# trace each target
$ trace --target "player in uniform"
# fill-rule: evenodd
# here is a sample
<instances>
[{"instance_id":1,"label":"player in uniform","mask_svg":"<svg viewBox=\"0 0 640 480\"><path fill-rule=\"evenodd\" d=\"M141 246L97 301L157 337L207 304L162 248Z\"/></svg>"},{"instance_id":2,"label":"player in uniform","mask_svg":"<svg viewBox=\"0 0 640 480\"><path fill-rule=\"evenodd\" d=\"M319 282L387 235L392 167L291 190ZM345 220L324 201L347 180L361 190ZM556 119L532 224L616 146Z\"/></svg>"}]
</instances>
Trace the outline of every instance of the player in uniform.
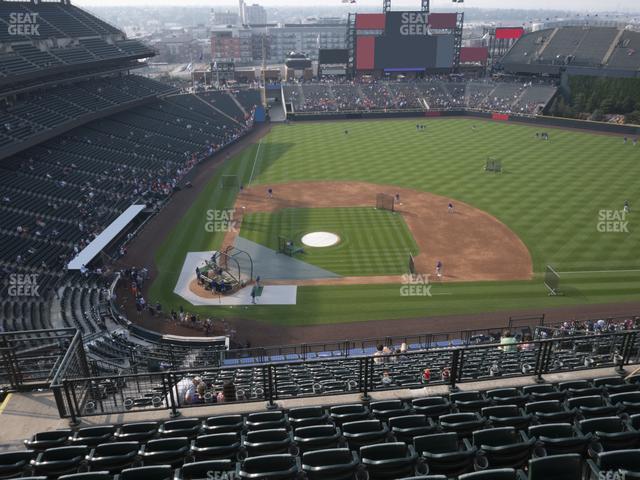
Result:
<instances>
[{"instance_id":1,"label":"player in uniform","mask_svg":"<svg viewBox=\"0 0 640 480\"><path fill-rule=\"evenodd\" d=\"M448 204L448 213L454 213L454 206L450 201Z\"/></svg>"},{"instance_id":2,"label":"player in uniform","mask_svg":"<svg viewBox=\"0 0 640 480\"><path fill-rule=\"evenodd\" d=\"M442 278L442 269L443 265L441 261L439 259L436 265L436 275L438 278Z\"/></svg>"}]
</instances>

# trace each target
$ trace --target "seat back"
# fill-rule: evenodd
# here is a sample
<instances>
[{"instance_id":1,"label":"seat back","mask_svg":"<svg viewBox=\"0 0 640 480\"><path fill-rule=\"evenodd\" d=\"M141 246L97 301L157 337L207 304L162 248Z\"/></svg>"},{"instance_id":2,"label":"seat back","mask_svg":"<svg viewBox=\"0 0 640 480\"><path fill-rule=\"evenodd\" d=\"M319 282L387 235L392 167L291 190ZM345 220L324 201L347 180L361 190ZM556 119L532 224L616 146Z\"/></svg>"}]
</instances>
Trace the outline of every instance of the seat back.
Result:
<instances>
[{"instance_id":1,"label":"seat back","mask_svg":"<svg viewBox=\"0 0 640 480\"><path fill-rule=\"evenodd\" d=\"M420 436L414 437L413 443L417 453L422 454L423 452L436 453L447 453L459 451L458 442L458 438L456 433L451 432L449 433L442 433Z\"/></svg>"},{"instance_id":2,"label":"seat back","mask_svg":"<svg viewBox=\"0 0 640 480\"><path fill-rule=\"evenodd\" d=\"M597 458L597 464L601 471L605 471L621 469L636 472L640 472L640 449L627 449L608 452L601 452Z\"/></svg>"},{"instance_id":3,"label":"seat back","mask_svg":"<svg viewBox=\"0 0 640 480\"><path fill-rule=\"evenodd\" d=\"M402 442L394 442L382 444L364 446L360 448L360 455L362 459L373 460L382 460L402 458L407 456L408 449L406 444Z\"/></svg>"},{"instance_id":4,"label":"seat back","mask_svg":"<svg viewBox=\"0 0 640 480\"><path fill-rule=\"evenodd\" d=\"M511 468L502 468L498 469L492 469L470 473L464 474L459 476L457 480L517 480L517 474L515 469Z\"/></svg>"},{"instance_id":5,"label":"seat back","mask_svg":"<svg viewBox=\"0 0 640 480\"><path fill-rule=\"evenodd\" d=\"M407 428L420 427L428 425L427 418L425 415L408 415L404 416L394 417L389 418L388 423L391 428Z\"/></svg>"},{"instance_id":6,"label":"seat back","mask_svg":"<svg viewBox=\"0 0 640 480\"><path fill-rule=\"evenodd\" d=\"M61 447L51 448L44 451L42 457L42 461L48 461L46 462L56 461L60 461L69 460L78 457L83 457L89 453L89 448L85 446L69 446L65 447Z\"/></svg>"},{"instance_id":7,"label":"seat back","mask_svg":"<svg viewBox=\"0 0 640 480\"><path fill-rule=\"evenodd\" d=\"M491 417L491 416L499 418L512 417L520 416L520 411L516 405L503 405L497 406L485 407L481 409L481 414L486 417Z\"/></svg>"},{"instance_id":8,"label":"seat back","mask_svg":"<svg viewBox=\"0 0 640 480\"><path fill-rule=\"evenodd\" d=\"M139 448L138 442L118 442L116 443L106 443L97 445L94 452L94 457L104 457L109 456L124 455L128 454L132 452L137 452Z\"/></svg>"},{"instance_id":9,"label":"seat back","mask_svg":"<svg viewBox=\"0 0 640 480\"><path fill-rule=\"evenodd\" d=\"M343 423L342 427L344 435L349 435L362 433L377 432L382 430L383 428L382 424L380 420L361 420L359 421Z\"/></svg>"},{"instance_id":10,"label":"seat back","mask_svg":"<svg viewBox=\"0 0 640 480\"><path fill-rule=\"evenodd\" d=\"M524 407L526 413L552 413L561 411L562 409L560 401L556 400L545 400L541 401L526 403Z\"/></svg>"},{"instance_id":11,"label":"seat back","mask_svg":"<svg viewBox=\"0 0 640 480\"><path fill-rule=\"evenodd\" d=\"M58 477L58 480L112 480L113 476L107 471L96 471L92 472L85 472L65 475Z\"/></svg>"},{"instance_id":12,"label":"seat back","mask_svg":"<svg viewBox=\"0 0 640 480\"><path fill-rule=\"evenodd\" d=\"M475 431L472 436L474 445L479 448L482 446L494 447L498 447L510 445L521 442L521 440L518 436L516 429L512 427L501 427Z\"/></svg>"},{"instance_id":13,"label":"seat back","mask_svg":"<svg viewBox=\"0 0 640 480\"><path fill-rule=\"evenodd\" d=\"M590 408L604 406L605 402L601 396L593 395L587 396L575 397L568 399L567 404L569 408L592 407Z\"/></svg>"},{"instance_id":14,"label":"seat back","mask_svg":"<svg viewBox=\"0 0 640 480\"><path fill-rule=\"evenodd\" d=\"M151 440L147 443L145 452L153 452L160 451L177 450L189 446L188 437L172 437L174 438L157 439Z\"/></svg>"},{"instance_id":15,"label":"seat back","mask_svg":"<svg viewBox=\"0 0 640 480\"><path fill-rule=\"evenodd\" d=\"M158 466L148 466L132 468L123 470L120 474L118 480L172 480L172 468L168 465L160 465Z\"/></svg>"},{"instance_id":16,"label":"seat back","mask_svg":"<svg viewBox=\"0 0 640 480\"><path fill-rule=\"evenodd\" d=\"M583 420L579 421L579 429L584 433L593 433L597 432L614 433L624 431L624 425L622 421L619 417L600 417L596 418Z\"/></svg>"},{"instance_id":17,"label":"seat back","mask_svg":"<svg viewBox=\"0 0 640 480\"><path fill-rule=\"evenodd\" d=\"M332 449L327 449L305 452L302 456L302 464L311 467L324 467L334 465L348 465L352 463L354 457L351 451L346 448L336 448Z\"/></svg>"},{"instance_id":18,"label":"seat back","mask_svg":"<svg viewBox=\"0 0 640 480\"><path fill-rule=\"evenodd\" d=\"M537 458L529 460L529 480L581 480L583 466L582 457L578 454L566 454L564 455L559 455Z\"/></svg>"},{"instance_id":19,"label":"seat back","mask_svg":"<svg viewBox=\"0 0 640 480\"><path fill-rule=\"evenodd\" d=\"M289 410L289 417L290 421L294 421L305 420L316 418L320 418L324 417L326 413L323 407L317 406L312 406L308 407L303 407L293 408Z\"/></svg>"},{"instance_id":20,"label":"seat back","mask_svg":"<svg viewBox=\"0 0 640 480\"><path fill-rule=\"evenodd\" d=\"M565 423L558 423L554 424L546 424L531 426L528 430L529 435L539 438L544 437L556 439L573 437L575 433L571 424Z\"/></svg>"},{"instance_id":21,"label":"seat back","mask_svg":"<svg viewBox=\"0 0 640 480\"><path fill-rule=\"evenodd\" d=\"M307 439L316 438L330 437L336 435L338 431L333 425L312 425L310 426L302 427L295 429L295 438Z\"/></svg>"},{"instance_id":22,"label":"seat back","mask_svg":"<svg viewBox=\"0 0 640 480\"><path fill-rule=\"evenodd\" d=\"M287 438L289 434L287 430L283 428L276 429L268 429L253 431L248 432L246 436L247 442L254 443L268 442L272 442L281 441Z\"/></svg>"},{"instance_id":23,"label":"seat back","mask_svg":"<svg viewBox=\"0 0 640 480\"><path fill-rule=\"evenodd\" d=\"M274 455L266 455L246 458L242 463L241 470L251 475L255 475L258 474L267 477L271 474L283 472L294 472L299 470L297 467L296 457L288 454L278 454Z\"/></svg>"},{"instance_id":24,"label":"seat back","mask_svg":"<svg viewBox=\"0 0 640 480\"><path fill-rule=\"evenodd\" d=\"M180 474L181 479L184 480L211 478L211 473L215 472L219 473L224 472L230 472L235 470L235 462L228 459L222 460L212 460L187 463L183 465ZM224 478L221 474L217 476Z\"/></svg>"}]
</instances>

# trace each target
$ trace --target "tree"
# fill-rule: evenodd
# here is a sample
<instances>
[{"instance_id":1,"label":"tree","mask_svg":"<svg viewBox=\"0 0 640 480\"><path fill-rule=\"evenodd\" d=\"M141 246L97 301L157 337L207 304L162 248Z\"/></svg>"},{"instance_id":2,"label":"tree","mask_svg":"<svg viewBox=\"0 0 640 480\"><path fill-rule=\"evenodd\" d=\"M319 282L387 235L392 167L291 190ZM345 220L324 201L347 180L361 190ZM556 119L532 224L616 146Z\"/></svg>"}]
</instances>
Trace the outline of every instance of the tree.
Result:
<instances>
[{"instance_id":1,"label":"tree","mask_svg":"<svg viewBox=\"0 0 640 480\"><path fill-rule=\"evenodd\" d=\"M604 114L602 110L600 109L596 109L591 116L590 120L597 121L602 121L604 118Z\"/></svg>"},{"instance_id":2,"label":"tree","mask_svg":"<svg viewBox=\"0 0 640 480\"><path fill-rule=\"evenodd\" d=\"M583 112L585 111L586 101L585 94L581 92L576 95L573 101L573 105L574 109L578 112Z\"/></svg>"},{"instance_id":3,"label":"tree","mask_svg":"<svg viewBox=\"0 0 640 480\"><path fill-rule=\"evenodd\" d=\"M625 116L625 123L629 124L633 124L640 125L640 110L634 110L634 111L630 113Z\"/></svg>"},{"instance_id":4,"label":"tree","mask_svg":"<svg viewBox=\"0 0 640 480\"><path fill-rule=\"evenodd\" d=\"M626 96L623 101L622 104L622 113L629 113L634 111L636 106L636 102L630 96Z\"/></svg>"},{"instance_id":5,"label":"tree","mask_svg":"<svg viewBox=\"0 0 640 480\"><path fill-rule=\"evenodd\" d=\"M606 114L615 113L615 102L613 98L609 97L606 97L600 104L599 109L600 109Z\"/></svg>"}]
</instances>

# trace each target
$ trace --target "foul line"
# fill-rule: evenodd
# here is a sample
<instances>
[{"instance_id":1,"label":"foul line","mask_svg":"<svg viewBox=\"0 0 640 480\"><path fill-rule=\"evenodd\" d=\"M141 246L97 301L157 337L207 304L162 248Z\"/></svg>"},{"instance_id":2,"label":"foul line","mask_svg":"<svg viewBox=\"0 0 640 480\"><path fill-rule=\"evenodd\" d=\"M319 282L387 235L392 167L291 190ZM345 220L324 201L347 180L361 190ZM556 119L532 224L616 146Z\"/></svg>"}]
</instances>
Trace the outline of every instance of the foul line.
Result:
<instances>
[{"instance_id":1,"label":"foul line","mask_svg":"<svg viewBox=\"0 0 640 480\"><path fill-rule=\"evenodd\" d=\"M258 145L258 146L254 160L254 162L251 173L250 178L248 184L249 186L252 182L254 172L258 157L261 147L262 143L262 139L261 139Z\"/></svg>"},{"instance_id":2,"label":"foul line","mask_svg":"<svg viewBox=\"0 0 640 480\"><path fill-rule=\"evenodd\" d=\"M566 271L556 272L559 274L565 274L563 275L572 274L579 274L602 273L640 273L640 269L622 269L620 270L596 270L574 271Z\"/></svg>"},{"instance_id":3,"label":"foul line","mask_svg":"<svg viewBox=\"0 0 640 480\"><path fill-rule=\"evenodd\" d=\"M9 393L5 398L3 402L0 405L0 415L1 415L7 406L11 398L12 394L13 393Z\"/></svg>"}]
</instances>

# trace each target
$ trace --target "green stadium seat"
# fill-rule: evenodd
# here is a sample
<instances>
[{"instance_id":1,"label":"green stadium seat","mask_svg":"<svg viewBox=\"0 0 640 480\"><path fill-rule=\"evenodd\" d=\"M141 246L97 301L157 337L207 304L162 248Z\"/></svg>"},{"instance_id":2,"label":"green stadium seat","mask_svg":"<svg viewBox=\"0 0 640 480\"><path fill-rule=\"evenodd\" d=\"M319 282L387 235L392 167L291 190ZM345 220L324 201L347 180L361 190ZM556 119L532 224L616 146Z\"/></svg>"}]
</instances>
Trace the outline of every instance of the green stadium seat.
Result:
<instances>
[{"instance_id":1,"label":"green stadium seat","mask_svg":"<svg viewBox=\"0 0 640 480\"><path fill-rule=\"evenodd\" d=\"M346 448L341 448L337 449L326 449L302 453L302 469L309 480L342 480L353 479L358 471L360 462L357 453Z\"/></svg>"},{"instance_id":2,"label":"green stadium seat","mask_svg":"<svg viewBox=\"0 0 640 480\"><path fill-rule=\"evenodd\" d=\"M566 454L554 456L538 458L529 460L528 467L528 480L582 480L583 464L582 457L578 454Z\"/></svg>"},{"instance_id":3,"label":"green stadium seat","mask_svg":"<svg viewBox=\"0 0 640 480\"><path fill-rule=\"evenodd\" d=\"M191 453L196 461L209 460L221 460L223 459L236 460L240 451L242 439L241 435L234 433L216 433L218 434L199 435L191 444Z\"/></svg>"},{"instance_id":4,"label":"green stadium seat","mask_svg":"<svg viewBox=\"0 0 640 480\"><path fill-rule=\"evenodd\" d=\"M417 456L413 446L409 446L402 442L395 442L376 445L371 445L360 447L360 453L361 461L368 473L371 480L389 480L416 473Z\"/></svg>"},{"instance_id":5,"label":"green stadium seat","mask_svg":"<svg viewBox=\"0 0 640 480\"><path fill-rule=\"evenodd\" d=\"M97 445L90 453L87 458L87 462L91 470L100 471L105 470L111 473L117 473L123 469L131 466L137 459L139 448L138 442L118 442L114 443L105 443Z\"/></svg>"}]
</instances>

